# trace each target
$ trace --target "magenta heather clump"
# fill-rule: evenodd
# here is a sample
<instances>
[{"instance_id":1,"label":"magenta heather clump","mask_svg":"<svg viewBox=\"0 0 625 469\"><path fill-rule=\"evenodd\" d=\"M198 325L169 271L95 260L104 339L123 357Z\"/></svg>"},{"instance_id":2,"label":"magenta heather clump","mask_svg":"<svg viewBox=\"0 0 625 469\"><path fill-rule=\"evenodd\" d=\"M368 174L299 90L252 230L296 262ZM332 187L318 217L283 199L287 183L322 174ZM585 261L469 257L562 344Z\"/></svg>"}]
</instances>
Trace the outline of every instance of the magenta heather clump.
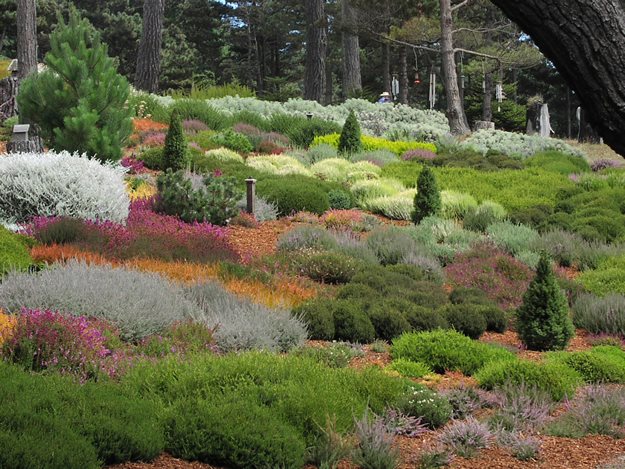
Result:
<instances>
[{"instance_id":1,"label":"magenta heather clump","mask_svg":"<svg viewBox=\"0 0 625 469\"><path fill-rule=\"evenodd\" d=\"M121 159L121 166L128 168L131 174L138 174L146 172L146 169L143 162L137 159L133 156L127 156Z\"/></svg>"},{"instance_id":2,"label":"magenta heather clump","mask_svg":"<svg viewBox=\"0 0 625 469\"><path fill-rule=\"evenodd\" d=\"M54 370L64 374L70 374L78 376L82 381L96 377L101 371L103 361L112 353L106 346L106 339L100 328L102 321L94 321L82 316L66 316L50 310L27 309L23 308L19 316L13 335L3 346L2 353L5 359L21 365L27 370L38 371Z\"/></svg>"},{"instance_id":3,"label":"magenta heather clump","mask_svg":"<svg viewBox=\"0 0 625 469\"><path fill-rule=\"evenodd\" d=\"M250 124L239 122L233 126L233 131L237 133L243 134L249 137L261 137L262 131L256 127Z\"/></svg>"},{"instance_id":4,"label":"magenta heather clump","mask_svg":"<svg viewBox=\"0 0 625 469\"><path fill-rule=\"evenodd\" d=\"M193 134L203 131L209 130L209 127L203 122L199 120L195 119L189 119L183 121L183 126L184 132L188 133Z\"/></svg>"},{"instance_id":5,"label":"magenta heather clump","mask_svg":"<svg viewBox=\"0 0 625 469\"><path fill-rule=\"evenodd\" d=\"M421 160L430 161L435 159L437 155L433 152L428 150L422 149L416 149L414 150L410 150L405 152L402 156L402 160L406 161Z\"/></svg>"}]
</instances>

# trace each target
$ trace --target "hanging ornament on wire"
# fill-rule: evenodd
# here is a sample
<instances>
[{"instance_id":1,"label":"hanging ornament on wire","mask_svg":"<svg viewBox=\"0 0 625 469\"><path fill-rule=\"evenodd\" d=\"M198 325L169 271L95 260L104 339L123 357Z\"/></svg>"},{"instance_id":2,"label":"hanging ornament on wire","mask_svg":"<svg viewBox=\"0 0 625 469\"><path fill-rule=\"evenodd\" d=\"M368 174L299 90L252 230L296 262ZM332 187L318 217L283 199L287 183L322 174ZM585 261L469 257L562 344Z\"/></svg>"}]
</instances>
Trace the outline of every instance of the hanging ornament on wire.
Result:
<instances>
[{"instance_id":1,"label":"hanging ornament on wire","mask_svg":"<svg viewBox=\"0 0 625 469\"><path fill-rule=\"evenodd\" d=\"M413 47L413 51L415 58L415 73L414 84L418 86L421 82L421 81L419 73L418 60L417 49Z\"/></svg>"},{"instance_id":2,"label":"hanging ornament on wire","mask_svg":"<svg viewBox=\"0 0 625 469\"><path fill-rule=\"evenodd\" d=\"M503 88L503 72L501 68L500 67L499 74L499 80L497 84L496 85L496 98L499 104L498 107L498 112L501 112L501 104L505 98L505 94Z\"/></svg>"},{"instance_id":3,"label":"hanging ornament on wire","mask_svg":"<svg viewBox=\"0 0 625 469\"><path fill-rule=\"evenodd\" d=\"M461 51L460 60L460 75L461 89L465 90L465 82L466 78L464 74L463 64L464 58L464 51Z\"/></svg>"},{"instance_id":4,"label":"hanging ornament on wire","mask_svg":"<svg viewBox=\"0 0 625 469\"><path fill-rule=\"evenodd\" d=\"M432 66L430 73L429 93L429 97L430 109L433 110L435 106L436 102L436 74L434 69Z\"/></svg>"}]
</instances>

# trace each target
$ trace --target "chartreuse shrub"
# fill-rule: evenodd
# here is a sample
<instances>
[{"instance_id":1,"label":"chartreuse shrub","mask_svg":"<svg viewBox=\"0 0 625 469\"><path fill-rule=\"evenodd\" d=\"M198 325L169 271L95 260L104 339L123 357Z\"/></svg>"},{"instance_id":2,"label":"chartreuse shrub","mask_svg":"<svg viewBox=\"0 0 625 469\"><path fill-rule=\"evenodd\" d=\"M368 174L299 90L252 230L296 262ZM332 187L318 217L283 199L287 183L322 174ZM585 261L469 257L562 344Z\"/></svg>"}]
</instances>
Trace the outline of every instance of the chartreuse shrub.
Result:
<instances>
[{"instance_id":1,"label":"chartreuse shrub","mask_svg":"<svg viewBox=\"0 0 625 469\"><path fill-rule=\"evenodd\" d=\"M565 352L553 352L548 355L548 361L563 364L573 369L581 375L585 382L590 383L625 383L625 353L621 348L610 346L600 346L586 351L569 353Z\"/></svg>"},{"instance_id":2,"label":"chartreuse shrub","mask_svg":"<svg viewBox=\"0 0 625 469\"><path fill-rule=\"evenodd\" d=\"M391 141L383 138L370 136L362 134L361 139L362 151L387 150L399 156L410 150L427 150L432 152L436 152L436 146L431 143L408 141ZM336 133L328 135L314 138L313 145L326 144L338 148L339 144L340 134Z\"/></svg>"},{"instance_id":3,"label":"chartreuse shrub","mask_svg":"<svg viewBox=\"0 0 625 469\"><path fill-rule=\"evenodd\" d=\"M103 161L121 159L122 146L132 132L131 111L125 104L129 96L129 85L126 79L117 72L114 60L108 56L107 47L101 40L100 36L86 19L81 19L76 10L71 10L68 24L61 18L58 26L50 36L50 50L44 58L48 70L30 75L21 85L18 100L21 117L38 126L43 137L53 150L86 153Z\"/></svg>"},{"instance_id":4,"label":"chartreuse shrub","mask_svg":"<svg viewBox=\"0 0 625 469\"><path fill-rule=\"evenodd\" d=\"M257 193L270 202L274 203L277 207L280 215L285 216L301 211L309 211L320 215L326 212L330 208L329 203L328 194L322 185L316 183L314 179L299 177L287 177L281 178L264 179L258 182L257 187Z\"/></svg>"},{"instance_id":5,"label":"chartreuse shrub","mask_svg":"<svg viewBox=\"0 0 625 469\"><path fill-rule=\"evenodd\" d=\"M336 431L343 434L353 430L354 416L362 415L368 405L374 413L381 413L386 407L395 405L407 390L407 382L386 375L380 370L371 369L361 373L348 369L330 368L312 359L260 353L221 356L199 355L181 361L167 358L157 363L140 365L129 372L123 380L123 385L143 398L156 401L167 407L166 447L174 456L196 459L207 463L243 468L288 467L302 467L305 463L305 448L315 444L328 416L336 419Z\"/></svg>"},{"instance_id":6,"label":"chartreuse shrub","mask_svg":"<svg viewBox=\"0 0 625 469\"><path fill-rule=\"evenodd\" d=\"M406 333L393 340L392 355L394 359L401 358L427 365L436 373L443 373L447 371L460 371L467 375L472 375L488 363L499 361L508 363L515 360L515 355L502 348L475 341L456 331L435 330L415 333Z\"/></svg>"},{"instance_id":7,"label":"chartreuse shrub","mask_svg":"<svg viewBox=\"0 0 625 469\"><path fill-rule=\"evenodd\" d=\"M547 257L543 254L538 265L536 275L530 284L523 298L523 302L517 311L517 330L522 341L531 350L556 350L565 348L575 332L569 313L567 300L554 275Z\"/></svg>"},{"instance_id":8,"label":"chartreuse shrub","mask_svg":"<svg viewBox=\"0 0 625 469\"><path fill-rule=\"evenodd\" d=\"M136 396L115 384L97 383L79 384L69 378L52 375L48 376L30 374L12 365L0 363L0 443L2 447L0 454L0 466L19 469L37 467L78 469L99 467L103 464L114 464L129 461L149 461L159 455L165 448L163 425L161 417L163 408L159 402L146 400Z\"/></svg>"},{"instance_id":9,"label":"chartreuse shrub","mask_svg":"<svg viewBox=\"0 0 625 469\"><path fill-rule=\"evenodd\" d=\"M182 121L179 113L175 109L171 115L170 125L167 133L163 150L163 169L169 169L176 171L184 169L186 165L186 159L187 145L182 126Z\"/></svg>"},{"instance_id":10,"label":"chartreuse shrub","mask_svg":"<svg viewBox=\"0 0 625 469\"><path fill-rule=\"evenodd\" d=\"M417 379L429 374L433 372L428 366L423 364L423 363L411 361L403 358L399 358L392 361L388 368L389 369L397 372L404 377Z\"/></svg>"},{"instance_id":11,"label":"chartreuse shrub","mask_svg":"<svg viewBox=\"0 0 625 469\"><path fill-rule=\"evenodd\" d=\"M610 257L603 260L599 263L596 269L583 272L580 276L579 280L586 290L597 295L602 296L610 294L625 294L625 255L620 256Z\"/></svg>"},{"instance_id":12,"label":"chartreuse shrub","mask_svg":"<svg viewBox=\"0 0 625 469\"><path fill-rule=\"evenodd\" d=\"M417 193L414 199L414 209L413 220L415 224L420 223L424 218L437 215L441 207L441 198L435 177L429 167L425 167L419 175L417 182Z\"/></svg>"},{"instance_id":13,"label":"chartreuse shrub","mask_svg":"<svg viewBox=\"0 0 625 469\"><path fill-rule=\"evenodd\" d=\"M28 250L19 237L0 225L0 278L11 271L17 271L26 270L33 262Z\"/></svg>"},{"instance_id":14,"label":"chartreuse shrub","mask_svg":"<svg viewBox=\"0 0 625 469\"><path fill-rule=\"evenodd\" d=\"M538 153L525 160L525 167L536 167L566 175L574 173L590 172L591 168L585 159L580 157L556 151L548 151L544 152Z\"/></svg>"},{"instance_id":15,"label":"chartreuse shrub","mask_svg":"<svg viewBox=\"0 0 625 469\"><path fill-rule=\"evenodd\" d=\"M534 387L550 394L553 399L559 401L566 397L572 397L577 387L582 381L580 375L569 366L555 362L542 363L526 360L514 360L510 361L491 361L475 374L476 379L481 387L489 390L507 384L524 384L530 387Z\"/></svg>"}]
</instances>

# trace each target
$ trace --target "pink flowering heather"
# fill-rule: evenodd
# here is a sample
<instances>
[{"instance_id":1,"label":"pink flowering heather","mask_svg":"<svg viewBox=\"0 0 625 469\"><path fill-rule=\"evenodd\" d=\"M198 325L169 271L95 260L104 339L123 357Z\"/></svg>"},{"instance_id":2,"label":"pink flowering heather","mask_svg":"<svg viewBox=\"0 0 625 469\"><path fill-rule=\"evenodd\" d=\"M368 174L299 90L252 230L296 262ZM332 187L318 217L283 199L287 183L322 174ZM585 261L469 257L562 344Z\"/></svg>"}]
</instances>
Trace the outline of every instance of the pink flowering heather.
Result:
<instances>
[{"instance_id":1,"label":"pink flowering heather","mask_svg":"<svg viewBox=\"0 0 625 469\"><path fill-rule=\"evenodd\" d=\"M100 371L101 362L112 352L105 346L106 340L97 323L84 317L67 316L48 310L40 310L22 309L15 328L14 334L4 345L2 353L5 358L13 362L20 364L25 368L33 371L56 370L63 374L70 374L75 375L84 380L95 377Z\"/></svg>"},{"instance_id":2,"label":"pink flowering heather","mask_svg":"<svg viewBox=\"0 0 625 469\"><path fill-rule=\"evenodd\" d=\"M591 163L591 167L592 171L597 172L605 169L612 168L619 168L623 166L623 163L620 161L604 159L600 159Z\"/></svg>"},{"instance_id":3,"label":"pink flowering heather","mask_svg":"<svg viewBox=\"0 0 625 469\"><path fill-rule=\"evenodd\" d=\"M143 134L142 135L142 145L149 147L155 147L164 146L165 142L166 134L163 132L148 132Z\"/></svg>"},{"instance_id":4,"label":"pink flowering heather","mask_svg":"<svg viewBox=\"0 0 625 469\"><path fill-rule=\"evenodd\" d=\"M228 229L204 222L186 223L174 216L159 214L153 211L154 198L133 201L130 206L130 210L126 225L117 224L113 222L85 221L85 231L82 239L76 243L87 250L101 253L109 257L123 259L138 257L151 257L168 260L187 260L199 262L212 262L222 260L237 260L238 256L227 238ZM30 224L23 229L26 234L33 235L46 226L57 221L58 217L39 217L32 220Z\"/></svg>"},{"instance_id":5,"label":"pink flowering heather","mask_svg":"<svg viewBox=\"0 0 625 469\"><path fill-rule=\"evenodd\" d=\"M405 152L402 156L402 160L407 161L430 161L435 159L437 155L433 152L428 150L422 149L417 149L411 150Z\"/></svg>"},{"instance_id":6,"label":"pink flowering heather","mask_svg":"<svg viewBox=\"0 0 625 469\"><path fill-rule=\"evenodd\" d=\"M199 120L195 119L189 119L183 121L183 128L185 133L194 134L203 131L209 130L208 126L203 122Z\"/></svg>"},{"instance_id":7,"label":"pink flowering heather","mask_svg":"<svg viewBox=\"0 0 625 469\"><path fill-rule=\"evenodd\" d=\"M262 131L256 127L252 125L245 123L241 122L233 125L233 131L239 133L243 134L249 137L260 137Z\"/></svg>"},{"instance_id":8,"label":"pink flowering heather","mask_svg":"<svg viewBox=\"0 0 625 469\"><path fill-rule=\"evenodd\" d=\"M121 159L121 165L129 169L131 174L138 174L146 172L146 169L143 162L133 157L135 156L125 157Z\"/></svg>"},{"instance_id":9,"label":"pink flowering heather","mask_svg":"<svg viewBox=\"0 0 625 469\"><path fill-rule=\"evenodd\" d=\"M532 272L526 265L492 246L484 244L476 247L472 250L457 255L452 263L445 268L447 277L453 285L471 288L477 288L484 291L490 299L494 300L502 308L508 310L520 306L523 295L527 289L533 276Z\"/></svg>"}]
</instances>

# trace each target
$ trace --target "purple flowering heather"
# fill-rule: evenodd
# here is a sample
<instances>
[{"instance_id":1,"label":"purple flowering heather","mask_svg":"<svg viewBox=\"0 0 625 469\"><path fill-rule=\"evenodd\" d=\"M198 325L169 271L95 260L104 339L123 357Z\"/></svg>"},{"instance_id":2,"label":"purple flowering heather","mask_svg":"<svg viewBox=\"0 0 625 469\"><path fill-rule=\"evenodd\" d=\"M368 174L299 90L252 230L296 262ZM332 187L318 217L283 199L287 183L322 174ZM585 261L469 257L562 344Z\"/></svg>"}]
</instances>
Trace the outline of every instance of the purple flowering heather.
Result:
<instances>
[{"instance_id":1,"label":"purple flowering heather","mask_svg":"<svg viewBox=\"0 0 625 469\"><path fill-rule=\"evenodd\" d=\"M429 150L421 149L417 149L411 150L405 152L402 156L402 160L407 161L430 161L435 159L437 155L433 152Z\"/></svg>"},{"instance_id":2,"label":"purple flowering heather","mask_svg":"<svg viewBox=\"0 0 625 469\"><path fill-rule=\"evenodd\" d=\"M591 163L591 167L592 171L597 172L605 169L622 167L623 163L619 161L613 160L604 159L600 159Z\"/></svg>"}]
</instances>

